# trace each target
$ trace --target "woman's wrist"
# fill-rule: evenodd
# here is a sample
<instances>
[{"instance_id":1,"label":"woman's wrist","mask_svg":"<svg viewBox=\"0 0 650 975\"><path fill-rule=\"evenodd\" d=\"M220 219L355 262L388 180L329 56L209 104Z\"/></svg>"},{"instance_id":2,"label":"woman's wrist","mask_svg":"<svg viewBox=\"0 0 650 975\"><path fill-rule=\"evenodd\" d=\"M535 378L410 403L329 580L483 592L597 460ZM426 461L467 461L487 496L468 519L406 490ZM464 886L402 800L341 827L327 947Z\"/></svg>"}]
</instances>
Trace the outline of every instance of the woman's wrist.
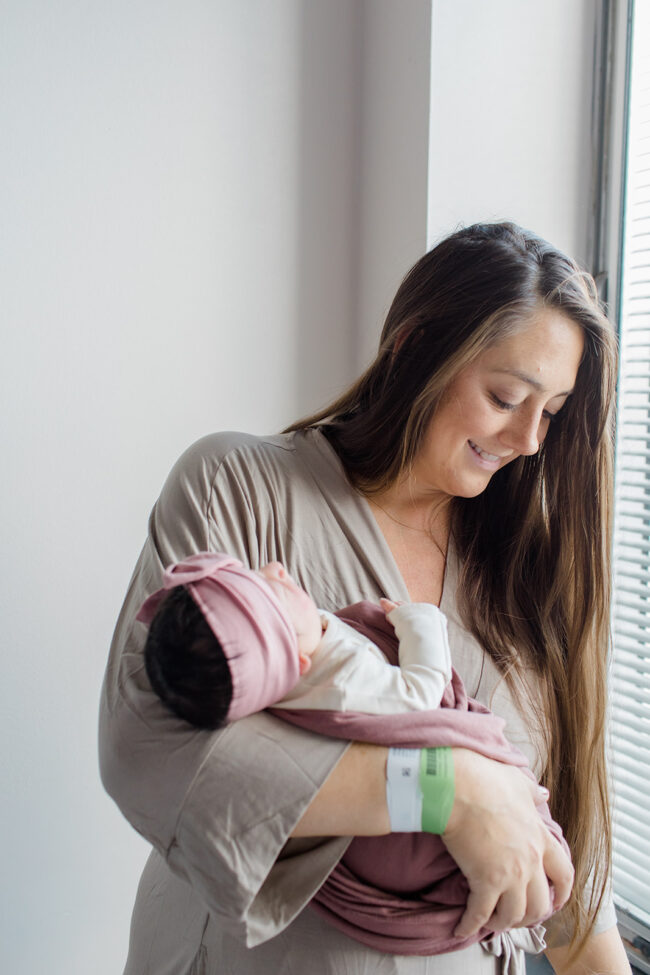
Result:
<instances>
[{"instance_id":1,"label":"woman's wrist","mask_svg":"<svg viewBox=\"0 0 650 975\"><path fill-rule=\"evenodd\" d=\"M462 828L462 824L468 812L475 812L481 805L484 799L488 799L491 808L495 800L489 796L490 791L487 785L487 776L491 773L497 774L503 766L499 763L487 758L481 754L470 749L461 747L455 747L451 749L453 755L455 775L455 784L454 801L448 821L446 831L453 831L457 826Z\"/></svg>"}]
</instances>

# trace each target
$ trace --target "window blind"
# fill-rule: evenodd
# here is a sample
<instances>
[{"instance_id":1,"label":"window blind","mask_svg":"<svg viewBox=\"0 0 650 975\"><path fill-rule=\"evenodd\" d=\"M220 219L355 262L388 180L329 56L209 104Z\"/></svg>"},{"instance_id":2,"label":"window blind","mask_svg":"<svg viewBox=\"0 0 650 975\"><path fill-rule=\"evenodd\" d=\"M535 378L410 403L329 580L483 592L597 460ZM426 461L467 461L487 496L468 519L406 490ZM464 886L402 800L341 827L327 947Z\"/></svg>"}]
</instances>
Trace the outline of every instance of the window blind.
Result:
<instances>
[{"instance_id":1,"label":"window blind","mask_svg":"<svg viewBox=\"0 0 650 975\"><path fill-rule=\"evenodd\" d=\"M614 796L614 887L617 904L643 926L646 939L650 937L650 0L635 0L629 90L629 114L623 222L621 301L621 366L619 396L614 547L614 581L611 743Z\"/></svg>"}]
</instances>

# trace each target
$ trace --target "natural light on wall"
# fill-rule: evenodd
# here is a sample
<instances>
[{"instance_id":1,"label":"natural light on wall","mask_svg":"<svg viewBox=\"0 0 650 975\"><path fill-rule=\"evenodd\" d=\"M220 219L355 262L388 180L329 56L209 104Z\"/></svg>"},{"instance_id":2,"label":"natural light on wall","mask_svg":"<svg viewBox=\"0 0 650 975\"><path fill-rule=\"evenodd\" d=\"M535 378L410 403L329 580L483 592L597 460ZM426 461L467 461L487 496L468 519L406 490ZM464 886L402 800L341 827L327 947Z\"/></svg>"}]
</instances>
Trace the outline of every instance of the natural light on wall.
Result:
<instances>
[{"instance_id":1,"label":"natural light on wall","mask_svg":"<svg viewBox=\"0 0 650 975\"><path fill-rule=\"evenodd\" d=\"M640 936L639 949L650 936L650 483L650 0L635 0L632 37L623 237L621 311L621 358L616 485L615 542L614 658L612 676L612 745L615 800L614 855L614 881L617 904L623 910L631 941ZM650 966L640 950L640 968L650 973Z\"/></svg>"}]
</instances>

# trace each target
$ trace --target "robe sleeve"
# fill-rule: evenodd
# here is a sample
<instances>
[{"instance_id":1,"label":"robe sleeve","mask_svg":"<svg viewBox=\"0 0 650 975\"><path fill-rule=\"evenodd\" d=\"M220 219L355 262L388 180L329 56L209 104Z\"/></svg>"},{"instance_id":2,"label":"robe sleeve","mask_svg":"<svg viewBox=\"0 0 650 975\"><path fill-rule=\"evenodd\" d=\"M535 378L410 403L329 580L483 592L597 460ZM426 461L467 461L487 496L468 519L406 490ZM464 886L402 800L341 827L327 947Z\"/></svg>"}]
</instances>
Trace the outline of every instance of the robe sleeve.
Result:
<instances>
[{"instance_id":1,"label":"robe sleeve","mask_svg":"<svg viewBox=\"0 0 650 975\"><path fill-rule=\"evenodd\" d=\"M188 450L175 465L151 514L147 539L133 574L115 630L101 696L99 732L100 767L103 784L130 823L162 854L171 869L193 887L211 912L227 921L230 931L250 947L268 939L284 928L311 899L345 850L349 839L289 840L290 833L346 749L347 742L331 740L290 726L266 713L251 716L215 732L194 729L168 712L150 688L142 656L147 629L134 618L144 599L159 586L165 566L197 551L218 548L256 565L260 513L252 510L238 464L236 477L227 462L241 444L255 441L242 435L222 434L204 438Z\"/></svg>"}]
</instances>

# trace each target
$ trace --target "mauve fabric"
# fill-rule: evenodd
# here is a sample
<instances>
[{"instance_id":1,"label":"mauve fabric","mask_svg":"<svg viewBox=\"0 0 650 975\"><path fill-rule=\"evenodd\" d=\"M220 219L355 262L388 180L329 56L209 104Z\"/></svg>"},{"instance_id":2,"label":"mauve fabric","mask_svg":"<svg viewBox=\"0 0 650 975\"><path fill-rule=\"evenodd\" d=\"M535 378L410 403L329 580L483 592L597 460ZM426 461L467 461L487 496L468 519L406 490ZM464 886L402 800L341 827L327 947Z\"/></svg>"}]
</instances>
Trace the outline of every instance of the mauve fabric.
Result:
<instances>
[{"instance_id":1,"label":"mauve fabric","mask_svg":"<svg viewBox=\"0 0 650 975\"><path fill-rule=\"evenodd\" d=\"M346 934L375 949L407 955L430 955L459 950L493 935L487 927L465 940L452 935L465 909L469 890L466 880L440 838L430 834L394 834L380 837L360 837L353 839L344 856L314 898L314 904L327 920ZM509 743L503 733L505 722L469 696L455 670L445 692L439 709L390 715L325 711L274 710L277 715L298 726L345 739L404 747L453 746L472 749L490 758L516 766L530 774L526 757ZM399 664L398 642L393 628L378 605L365 601L335 613L378 646L391 664ZM547 827L569 853L559 825L552 820L547 803L538 803L538 809Z\"/></svg>"}]
</instances>

